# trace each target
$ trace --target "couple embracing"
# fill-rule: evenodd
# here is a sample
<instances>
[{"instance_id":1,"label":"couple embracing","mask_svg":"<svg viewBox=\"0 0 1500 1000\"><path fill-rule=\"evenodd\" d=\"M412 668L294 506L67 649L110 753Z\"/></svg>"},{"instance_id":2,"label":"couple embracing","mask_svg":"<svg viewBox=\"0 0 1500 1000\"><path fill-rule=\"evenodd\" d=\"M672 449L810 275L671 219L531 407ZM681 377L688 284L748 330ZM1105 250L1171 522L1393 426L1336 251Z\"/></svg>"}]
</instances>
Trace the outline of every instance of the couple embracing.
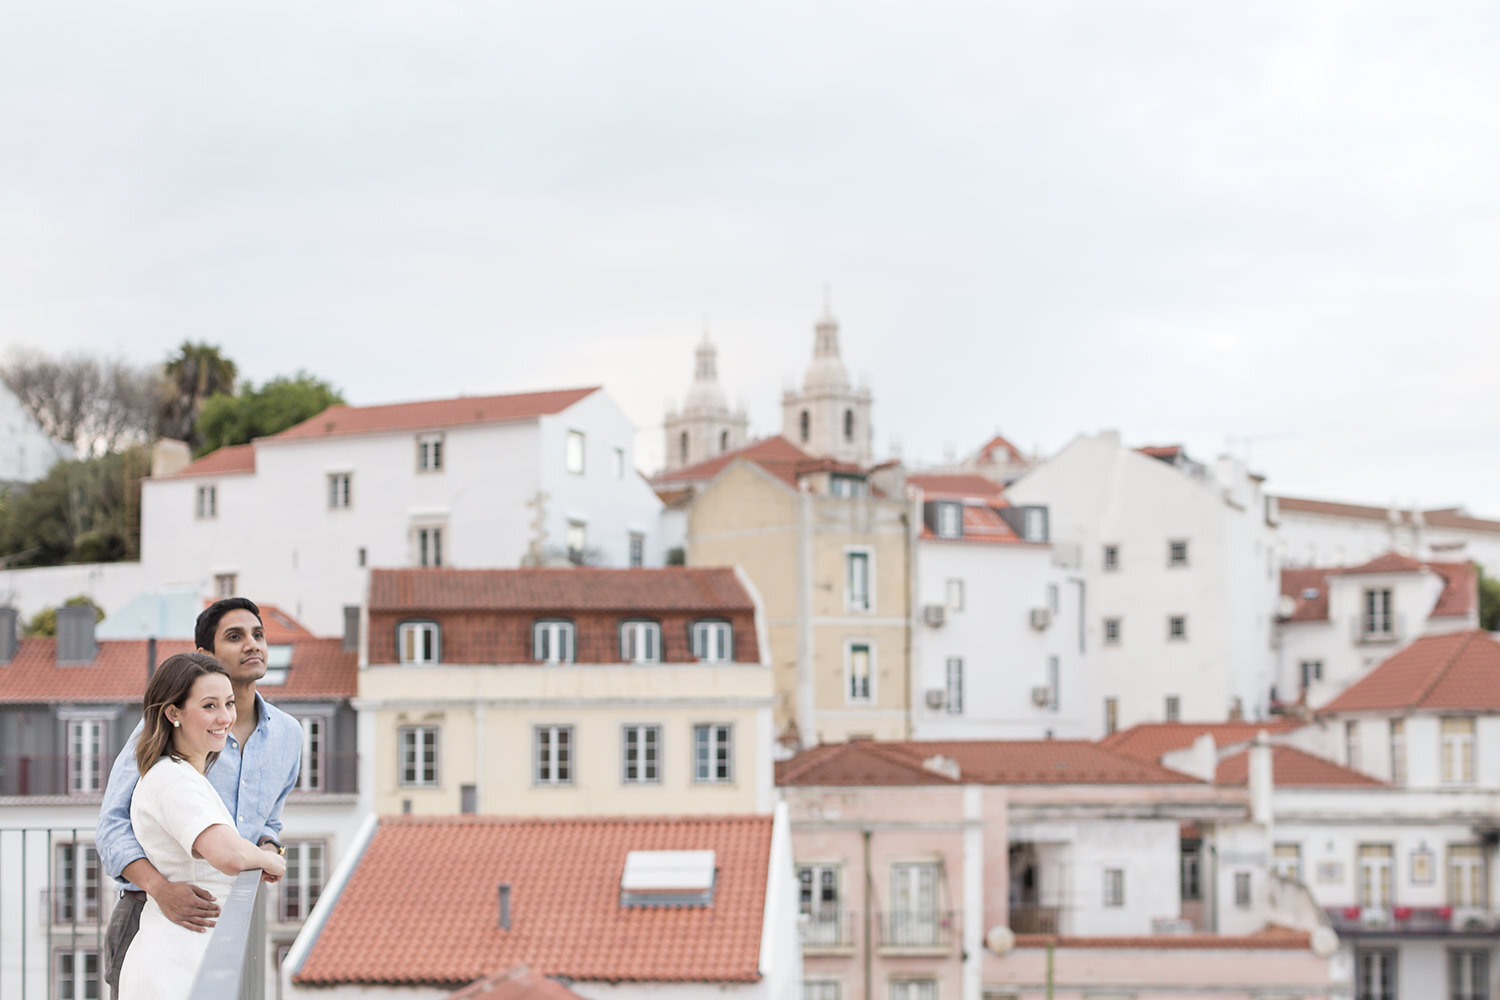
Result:
<instances>
[{"instance_id":1,"label":"couple embracing","mask_svg":"<svg viewBox=\"0 0 1500 1000\"><path fill-rule=\"evenodd\" d=\"M297 720L267 703L255 689L266 670L267 646L258 606L243 597L216 601L197 618L194 652L170 656L153 673L143 698L143 718L111 769L97 827L96 846L104 871L127 885L106 934L106 977L118 1000L185 1000L196 977L218 912L239 872L260 868L264 881L277 882L287 871L280 836L282 807L298 776L303 738Z\"/></svg>"}]
</instances>

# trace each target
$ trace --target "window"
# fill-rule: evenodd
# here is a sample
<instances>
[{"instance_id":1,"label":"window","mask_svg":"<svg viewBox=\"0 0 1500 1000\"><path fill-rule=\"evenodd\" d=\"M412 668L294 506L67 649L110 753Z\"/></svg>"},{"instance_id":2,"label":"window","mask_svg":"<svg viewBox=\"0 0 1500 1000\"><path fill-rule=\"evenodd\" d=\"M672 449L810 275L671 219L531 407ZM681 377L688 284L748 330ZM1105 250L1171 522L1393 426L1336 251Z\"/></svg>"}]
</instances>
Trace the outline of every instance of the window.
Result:
<instances>
[{"instance_id":1,"label":"window","mask_svg":"<svg viewBox=\"0 0 1500 1000\"><path fill-rule=\"evenodd\" d=\"M1234 875L1234 887L1235 905L1240 908L1248 909L1251 905L1251 873L1247 871L1236 871Z\"/></svg>"},{"instance_id":2,"label":"window","mask_svg":"<svg viewBox=\"0 0 1500 1000\"><path fill-rule=\"evenodd\" d=\"M853 409L844 410L843 425L844 438L846 442L852 442L854 439L854 427L855 423Z\"/></svg>"},{"instance_id":3,"label":"window","mask_svg":"<svg viewBox=\"0 0 1500 1000\"><path fill-rule=\"evenodd\" d=\"M1389 588L1365 590L1363 597L1362 634L1367 637L1388 637L1394 635L1394 625L1392 613L1392 592Z\"/></svg>"},{"instance_id":4,"label":"window","mask_svg":"<svg viewBox=\"0 0 1500 1000\"><path fill-rule=\"evenodd\" d=\"M575 430L568 430L566 441L565 466L567 472L577 475L583 475L585 471L585 436L583 432Z\"/></svg>"},{"instance_id":5,"label":"window","mask_svg":"<svg viewBox=\"0 0 1500 1000\"><path fill-rule=\"evenodd\" d=\"M357 565L364 568L367 564L367 550L365 546L360 546L357 551Z\"/></svg>"},{"instance_id":6,"label":"window","mask_svg":"<svg viewBox=\"0 0 1500 1000\"><path fill-rule=\"evenodd\" d=\"M962 523L962 505L954 502L945 502L937 504L937 533L940 538L958 538L963 536Z\"/></svg>"},{"instance_id":7,"label":"window","mask_svg":"<svg viewBox=\"0 0 1500 1000\"><path fill-rule=\"evenodd\" d=\"M106 720L99 718L77 718L68 720L68 756L69 794L86 795L102 793L108 765L103 759L105 747Z\"/></svg>"},{"instance_id":8,"label":"window","mask_svg":"<svg viewBox=\"0 0 1500 1000\"><path fill-rule=\"evenodd\" d=\"M836 980L803 980L801 995L802 1000L841 1000L840 991L840 983ZM804 943L815 943L808 938L806 929L804 932Z\"/></svg>"},{"instance_id":9,"label":"window","mask_svg":"<svg viewBox=\"0 0 1500 1000\"><path fill-rule=\"evenodd\" d=\"M422 664L439 662L440 652L440 629L437 623L428 621L413 621L398 624L398 659L400 664Z\"/></svg>"},{"instance_id":10,"label":"window","mask_svg":"<svg viewBox=\"0 0 1500 1000\"><path fill-rule=\"evenodd\" d=\"M1038 507L1026 507L1024 511L1023 526L1024 540L1030 542L1046 542L1048 533L1047 528L1047 513L1046 508Z\"/></svg>"},{"instance_id":11,"label":"window","mask_svg":"<svg viewBox=\"0 0 1500 1000\"><path fill-rule=\"evenodd\" d=\"M956 657L951 657L946 659L945 682L945 711L949 714L963 714L963 659Z\"/></svg>"},{"instance_id":12,"label":"window","mask_svg":"<svg viewBox=\"0 0 1500 1000\"><path fill-rule=\"evenodd\" d=\"M438 785L438 728L434 726L406 726L398 729L399 762L399 784L408 787L433 787Z\"/></svg>"},{"instance_id":13,"label":"window","mask_svg":"<svg viewBox=\"0 0 1500 1000\"><path fill-rule=\"evenodd\" d=\"M585 522L570 520L567 525L565 539L568 560L575 565L582 565L585 560L585 551L587 543L587 527Z\"/></svg>"},{"instance_id":14,"label":"window","mask_svg":"<svg viewBox=\"0 0 1500 1000\"><path fill-rule=\"evenodd\" d=\"M1448 994L1449 1000L1490 1000L1488 964L1489 952L1481 949L1454 949L1449 951L1449 983Z\"/></svg>"},{"instance_id":15,"label":"window","mask_svg":"<svg viewBox=\"0 0 1500 1000\"><path fill-rule=\"evenodd\" d=\"M1119 569L1119 546L1115 544L1110 544L1103 547L1102 558L1102 568L1106 571L1114 571Z\"/></svg>"},{"instance_id":16,"label":"window","mask_svg":"<svg viewBox=\"0 0 1500 1000\"><path fill-rule=\"evenodd\" d=\"M351 488L352 474L346 473L337 473L328 475L328 508L333 509L348 509L351 505Z\"/></svg>"},{"instance_id":17,"label":"window","mask_svg":"<svg viewBox=\"0 0 1500 1000\"><path fill-rule=\"evenodd\" d=\"M699 783L726 783L732 781L732 726L728 724L699 724L694 726L694 782Z\"/></svg>"},{"instance_id":18,"label":"window","mask_svg":"<svg viewBox=\"0 0 1500 1000\"><path fill-rule=\"evenodd\" d=\"M214 588L216 597L223 598L235 596L237 591L237 574L216 574L214 578Z\"/></svg>"},{"instance_id":19,"label":"window","mask_svg":"<svg viewBox=\"0 0 1500 1000\"><path fill-rule=\"evenodd\" d=\"M1198 839L1185 839L1180 842L1180 893L1182 901L1200 901L1202 897L1202 841Z\"/></svg>"},{"instance_id":20,"label":"window","mask_svg":"<svg viewBox=\"0 0 1500 1000\"><path fill-rule=\"evenodd\" d=\"M1049 710L1055 712L1059 711L1060 703L1060 658L1055 655L1047 657L1047 672L1049 692Z\"/></svg>"},{"instance_id":21,"label":"window","mask_svg":"<svg viewBox=\"0 0 1500 1000\"><path fill-rule=\"evenodd\" d=\"M1358 948L1356 952L1356 1000L1397 1000L1397 958L1395 949L1381 948Z\"/></svg>"},{"instance_id":22,"label":"window","mask_svg":"<svg viewBox=\"0 0 1500 1000\"><path fill-rule=\"evenodd\" d=\"M836 497L850 498L866 496L868 492L866 482L862 477L843 475L831 475L830 480L830 494Z\"/></svg>"},{"instance_id":23,"label":"window","mask_svg":"<svg viewBox=\"0 0 1500 1000\"><path fill-rule=\"evenodd\" d=\"M1055 615L1060 609L1060 598L1058 585L1054 583L1048 583L1046 586L1046 605Z\"/></svg>"},{"instance_id":24,"label":"window","mask_svg":"<svg viewBox=\"0 0 1500 1000\"><path fill-rule=\"evenodd\" d=\"M1186 617L1181 615L1169 616L1168 623L1168 641L1186 641Z\"/></svg>"},{"instance_id":25,"label":"window","mask_svg":"<svg viewBox=\"0 0 1500 1000\"><path fill-rule=\"evenodd\" d=\"M935 979L892 979L890 985L890 1000L937 1000L937 985Z\"/></svg>"},{"instance_id":26,"label":"window","mask_svg":"<svg viewBox=\"0 0 1500 1000\"><path fill-rule=\"evenodd\" d=\"M727 662L732 660L732 629L730 623L722 621L697 621L692 624L692 645L695 658L702 662Z\"/></svg>"},{"instance_id":27,"label":"window","mask_svg":"<svg viewBox=\"0 0 1500 1000\"><path fill-rule=\"evenodd\" d=\"M1118 730L1118 699L1114 697L1106 697L1104 701L1105 731L1106 736Z\"/></svg>"},{"instance_id":28,"label":"window","mask_svg":"<svg viewBox=\"0 0 1500 1000\"><path fill-rule=\"evenodd\" d=\"M1404 719L1392 719L1389 724L1389 730L1391 765L1391 782L1396 785L1404 785L1406 781L1406 751L1404 727Z\"/></svg>"},{"instance_id":29,"label":"window","mask_svg":"<svg viewBox=\"0 0 1500 1000\"><path fill-rule=\"evenodd\" d=\"M1180 696L1174 695L1169 695L1165 697L1164 716L1166 722L1177 722L1180 718Z\"/></svg>"},{"instance_id":30,"label":"window","mask_svg":"<svg viewBox=\"0 0 1500 1000\"><path fill-rule=\"evenodd\" d=\"M53 987L55 1000L99 1000L103 995L99 951L61 949L54 952Z\"/></svg>"},{"instance_id":31,"label":"window","mask_svg":"<svg viewBox=\"0 0 1500 1000\"><path fill-rule=\"evenodd\" d=\"M281 883L279 917L282 922L293 922L306 919L323 890L326 877L326 844L322 841L288 841L285 846L286 873Z\"/></svg>"},{"instance_id":32,"label":"window","mask_svg":"<svg viewBox=\"0 0 1500 1000\"><path fill-rule=\"evenodd\" d=\"M659 764L661 737L661 727L657 725L624 725L622 729L622 781L627 784L651 784L660 782Z\"/></svg>"},{"instance_id":33,"label":"window","mask_svg":"<svg viewBox=\"0 0 1500 1000\"><path fill-rule=\"evenodd\" d=\"M216 517L216 486L212 485L197 486L195 504L195 516L200 519L211 519Z\"/></svg>"},{"instance_id":34,"label":"window","mask_svg":"<svg viewBox=\"0 0 1500 1000\"><path fill-rule=\"evenodd\" d=\"M1346 721L1345 728L1345 738L1346 766L1352 769L1362 770L1362 760L1359 727L1357 721Z\"/></svg>"},{"instance_id":35,"label":"window","mask_svg":"<svg viewBox=\"0 0 1500 1000\"><path fill-rule=\"evenodd\" d=\"M1361 844L1358 849L1359 905L1367 907L1388 907L1391 902L1393 848L1389 844L1379 845Z\"/></svg>"},{"instance_id":36,"label":"window","mask_svg":"<svg viewBox=\"0 0 1500 1000\"><path fill-rule=\"evenodd\" d=\"M618 447L613 448L615 478L622 481L625 477L626 467L626 458L625 449Z\"/></svg>"},{"instance_id":37,"label":"window","mask_svg":"<svg viewBox=\"0 0 1500 1000\"><path fill-rule=\"evenodd\" d=\"M963 610L965 597L964 580L955 578L946 580L946 594L947 606L949 610L958 611Z\"/></svg>"},{"instance_id":38,"label":"window","mask_svg":"<svg viewBox=\"0 0 1500 1000\"><path fill-rule=\"evenodd\" d=\"M296 716L302 732L302 749L301 766L295 788L300 791L319 792L326 790L325 765L325 736L327 729L327 718L320 716Z\"/></svg>"},{"instance_id":39,"label":"window","mask_svg":"<svg viewBox=\"0 0 1500 1000\"><path fill-rule=\"evenodd\" d=\"M872 609L870 586L870 566L871 556L868 551L857 550L846 552L846 606L849 610L860 611L868 611Z\"/></svg>"},{"instance_id":40,"label":"window","mask_svg":"<svg viewBox=\"0 0 1500 1000\"><path fill-rule=\"evenodd\" d=\"M573 769L573 726L552 725L534 727L534 783L541 785L559 785L572 783Z\"/></svg>"},{"instance_id":41,"label":"window","mask_svg":"<svg viewBox=\"0 0 1500 1000\"><path fill-rule=\"evenodd\" d=\"M679 437L679 460L681 464L687 464L689 455L689 435L687 431L682 431Z\"/></svg>"},{"instance_id":42,"label":"window","mask_svg":"<svg viewBox=\"0 0 1500 1000\"><path fill-rule=\"evenodd\" d=\"M941 926L938 905L939 865L929 862L914 863L895 863L891 865L892 884L889 943L898 946L932 946L940 943Z\"/></svg>"},{"instance_id":43,"label":"window","mask_svg":"<svg viewBox=\"0 0 1500 1000\"><path fill-rule=\"evenodd\" d=\"M660 624L653 621L627 621L620 624L620 655L623 662L659 662L661 658L660 645Z\"/></svg>"},{"instance_id":44,"label":"window","mask_svg":"<svg viewBox=\"0 0 1500 1000\"><path fill-rule=\"evenodd\" d=\"M799 421L799 430L801 442L805 443L809 441L810 437L810 414L806 409L800 412Z\"/></svg>"},{"instance_id":45,"label":"window","mask_svg":"<svg viewBox=\"0 0 1500 1000\"><path fill-rule=\"evenodd\" d=\"M644 554L645 534L637 532L630 532L628 539L628 565L632 567L641 567L644 563Z\"/></svg>"},{"instance_id":46,"label":"window","mask_svg":"<svg viewBox=\"0 0 1500 1000\"><path fill-rule=\"evenodd\" d=\"M1274 845L1273 852L1273 869L1286 878L1300 881L1302 877L1300 850L1300 845L1295 843L1279 843Z\"/></svg>"},{"instance_id":47,"label":"window","mask_svg":"<svg viewBox=\"0 0 1500 1000\"><path fill-rule=\"evenodd\" d=\"M851 703L869 703L873 698L871 645L866 642L849 643L846 649L847 701Z\"/></svg>"},{"instance_id":48,"label":"window","mask_svg":"<svg viewBox=\"0 0 1500 1000\"><path fill-rule=\"evenodd\" d=\"M1103 641L1107 644L1119 644L1121 636L1121 619L1117 617L1111 617L1103 619Z\"/></svg>"},{"instance_id":49,"label":"window","mask_svg":"<svg viewBox=\"0 0 1500 1000\"><path fill-rule=\"evenodd\" d=\"M443 530L441 526L422 526L415 529L416 552L416 565L423 567L440 567L444 565L443 556Z\"/></svg>"},{"instance_id":50,"label":"window","mask_svg":"<svg viewBox=\"0 0 1500 1000\"><path fill-rule=\"evenodd\" d=\"M1473 718L1443 718L1441 722L1441 755L1442 779L1445 784L1472 784L1474 780L1475 742L1475 724Z\"/></svg>"},{"instance_id":51,"label":"window","mask_svg":"<svg viewBox=\"0 0 1500 1000\"><path fill-rule=\"evenodd\" d=\"M97 853L92 844L74 843L56 844L54 876L51 898L51 922L55 925L88 924L97 923L100 915L100 868Z\"/></svg>"},{"instance_id":52,"label":"window","mask_svg":"<svg viewBox=\"0 0 1500 1000\"><path fill-rule=\"evenodd\" d=\"M1179 567L1188 565L1188 540L1169 540L1168 545L1168 567Z\"/></svg>"},{"instance_id":53,"label":"window","mask_svg":"<svg viewBox=\"0 0 1500 1000\"><path fill-rule=\"evenodd\" d=\"M533 623L532 637L534 661L544 663L573 663L575 654L574 627L573 622L544 620Z\"/></svg>"},{"instance_id":54,"label":"window","mask_svg":"<svg viewBox=\"0 0 1500 1000\"><path fill-rule=\"evenodd\" d=\"M1305 690L1313 683L1322 680L1323 674L1323 662L1319 660L1303 660L1299 665L1301 688Z\"/></svg>"},{"instance_id":55,"label":"window","mask_svg":"<svg viewBox=\"0 0 1500 1000\"><path fill-rule=\"evenodd\" d=\"M799 890L799 912L803 919L803 946L832 946L844 943L841 939L842 914L840 907L840 867L835 864L805 864L797 866Z\"/></svg>"},{"instance_id":56,"label":"window","mask_svg":"<svg viewBox=\"0 0 1500 1000\"><path fill-rule=\"evenodd\" d=\"M1487 898L1484 861L1480 844L1468 845L1450 845L1448 849L1448 904L1455 907L1472 908L1484 908L1487 904Z\"/></svg>"},{"instance_id":57,"label":"window","mask_svg":"<svg viewBox=\"0 0 1500 1000\"><path fill-rule=\"evenodd\" d=\"M1103 906L1108 907L1123 907L1125 899L1125 877L1123 869L1117 868L1106 868L1103 872Z\"/></svg>"},{"instance_id":58,"label":"window","mask_svg":"<svg viewBox=\"0 0 1500 1000\"><path fill-rule=\"evenodd\" d=\"M443 457L444 435L440 432L435 432L418 435L416 440L417 454L417 471L422 472L431 472L443 470Z\"/></svg>"}]
</instances>

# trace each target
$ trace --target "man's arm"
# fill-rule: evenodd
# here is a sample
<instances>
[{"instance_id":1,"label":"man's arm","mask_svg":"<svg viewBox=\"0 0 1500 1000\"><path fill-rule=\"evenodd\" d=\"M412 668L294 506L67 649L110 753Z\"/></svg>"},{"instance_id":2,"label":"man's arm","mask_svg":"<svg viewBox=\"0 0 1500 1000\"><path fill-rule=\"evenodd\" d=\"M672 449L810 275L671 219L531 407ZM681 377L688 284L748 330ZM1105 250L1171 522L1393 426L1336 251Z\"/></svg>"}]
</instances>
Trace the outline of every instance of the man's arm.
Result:
<instances>
[{"instance_id":1,"label":"man's arm","mask_svg":"<svg viewBox=\"0 0 1500 1000\"><path fill-rule=\"evenodd\" d=\"M171 921L191 930L204 931L213 928L220 909L213 895L206 890L190 883L169 881L143 856L126 866L122 874L149 895Z\"/></svg>"}]
</instances>

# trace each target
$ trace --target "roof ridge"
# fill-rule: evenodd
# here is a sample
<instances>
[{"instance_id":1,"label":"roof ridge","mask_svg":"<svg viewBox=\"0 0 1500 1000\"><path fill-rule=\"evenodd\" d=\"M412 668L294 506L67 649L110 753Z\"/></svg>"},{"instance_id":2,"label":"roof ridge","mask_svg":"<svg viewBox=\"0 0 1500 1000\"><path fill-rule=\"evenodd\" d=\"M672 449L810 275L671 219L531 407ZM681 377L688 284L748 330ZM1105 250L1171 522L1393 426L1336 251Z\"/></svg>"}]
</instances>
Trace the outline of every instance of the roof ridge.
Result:
<instances>
[{"instance_id":1,"label":"roof ridge","mask_svg":"<svg viewBox=\"0 0 1500 1000\"><path fill-rule=\"evenodd\" d=\"M1472 642L1476 633L1471 630L1460 634L1464 637L1450 656L1440 663L1427 681L1419 690L1413 701L1412 707L1420 707L1426 700L1438 684Z\"/></svg>"}]
</instances>

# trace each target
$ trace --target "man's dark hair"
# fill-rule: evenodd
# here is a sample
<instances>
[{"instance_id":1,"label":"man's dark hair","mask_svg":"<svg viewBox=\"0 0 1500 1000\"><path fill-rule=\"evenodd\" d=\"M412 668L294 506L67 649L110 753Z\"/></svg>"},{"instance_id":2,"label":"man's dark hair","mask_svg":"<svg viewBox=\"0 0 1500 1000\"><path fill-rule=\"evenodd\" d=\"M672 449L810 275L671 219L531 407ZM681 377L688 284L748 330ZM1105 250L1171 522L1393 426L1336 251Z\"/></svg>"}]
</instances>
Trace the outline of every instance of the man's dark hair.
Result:
<instances>
[{"instance_id":1,"label":"man's dark hair","mask_svg":"<svg viewBox=\"0 0 1500 1000\"><path fill-rule=\"evenodd\" d=\"M195 643L197 648L213 652L218 624L225 614L233 610L245 610L251 612L260 622L261 614L259 607L247 598L233 597L215 601L197 617L195 629Z\"/></svg>"}]
</instances>

